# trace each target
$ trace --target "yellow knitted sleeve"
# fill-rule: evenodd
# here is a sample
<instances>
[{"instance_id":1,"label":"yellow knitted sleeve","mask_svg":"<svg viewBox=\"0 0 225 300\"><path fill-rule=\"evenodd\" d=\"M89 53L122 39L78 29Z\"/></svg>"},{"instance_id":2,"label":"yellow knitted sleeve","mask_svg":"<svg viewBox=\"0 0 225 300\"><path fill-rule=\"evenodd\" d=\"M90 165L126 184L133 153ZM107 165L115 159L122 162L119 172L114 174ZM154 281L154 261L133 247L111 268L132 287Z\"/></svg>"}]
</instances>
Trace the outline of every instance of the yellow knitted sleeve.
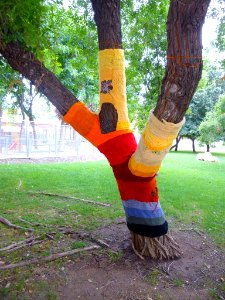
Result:
<instances>
[{"instance_id":1,"label":"yellow knitted sleeve","mask_svg":"<svg viewBox=\"0 0 225 300\"><path fill-rule=\"evenodd\" d=\"M173 141L177 136L180 130L184 123L184 120L176 124L168 122L164 120L162 122L157 119L151 111L149 120L145 128L142 136L139 143L136 151L131 157L129 161L129 168L132 173L137 176L146 177L153 176L159 169L162 161L166 154L168 153Z\"/></svg>"},{"instance_id":2,"label":"yellow knitted sleeve","mask_svg":"<svg viewBox=\"0 0 225 300\"><path fill-rule=\"evenodd\" d=\"M112 103L117 111L118 115L118 120L116 130L121 130L130 129L130 124L128 116L126 93L125 65L124 50L122 49L107 49L99 51L99 64L100 86L100 106L104 103Z\"/></svg>"}]
</instances>

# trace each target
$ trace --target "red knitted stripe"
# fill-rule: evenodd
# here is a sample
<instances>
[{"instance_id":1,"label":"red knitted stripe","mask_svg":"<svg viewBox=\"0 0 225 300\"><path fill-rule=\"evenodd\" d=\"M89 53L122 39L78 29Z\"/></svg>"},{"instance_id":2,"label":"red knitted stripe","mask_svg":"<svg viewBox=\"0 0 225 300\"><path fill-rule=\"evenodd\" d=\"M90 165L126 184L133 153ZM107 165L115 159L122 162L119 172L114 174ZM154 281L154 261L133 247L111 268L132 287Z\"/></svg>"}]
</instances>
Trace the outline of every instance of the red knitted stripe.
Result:
<instances>
[{"instance_id":1,"label":"red knitted stripe","mask_svg":"<svg viewBox=\"0 0 225 300\"><path fill-rule=\"evenodd\" d=\"M105 155L109 162L111 166L113 166L119 164L123 162L126 162L135 151L137 147L137 144L134 136L133 133L128 133L126 134L120 135L111 139L108 141L98 146L99 151L103 153Z\"/></svg>"},{"instance_id":2,"label":"red knitted stripe","mask_svg":"<svg viewBox=\"0 0 225 300\"><path fill-rule=\"evenodd\" d=\"M134 199L141 202L158 202L158 190L156 186L156 180L154 176L149 182L131 182L119 179L117 179L117 182L121 197L121 199L125 201L128 200Z\"/></svg>"},{"instance_id":3,"label":"red knitted stripe","mask_svg":"<svg viewBox=\"0 0 225 300\"><path fill-rule=\"evenodd\" d=\"M133 175L128 167L128 161L127 161L120 164L116 165L113 166L113 170L115 178L120 179L124 179L125 181L146 182L150 181L153 178L151 177L142 177Z\"/></svg>"}]
</instances>

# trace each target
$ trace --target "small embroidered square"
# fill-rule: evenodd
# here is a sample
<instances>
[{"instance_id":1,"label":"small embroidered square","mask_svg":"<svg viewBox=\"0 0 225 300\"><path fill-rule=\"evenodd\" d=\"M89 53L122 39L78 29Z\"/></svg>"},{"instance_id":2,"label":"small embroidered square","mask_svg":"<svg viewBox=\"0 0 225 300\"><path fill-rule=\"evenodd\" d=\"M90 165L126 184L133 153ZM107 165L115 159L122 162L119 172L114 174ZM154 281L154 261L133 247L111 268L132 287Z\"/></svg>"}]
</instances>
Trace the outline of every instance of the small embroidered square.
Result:
<instances>
[{"instance_id":1,"label":"small embroidered square","mask_svg":"<svg viewBox=\"0 0 225 300\"><path fill-rule=\"evenodd\" d=\"M105 94L110 93L110 92L113 88L112 84L112 80L105 80L101 82L101 93Z\"/></svg>"}]
</instances>

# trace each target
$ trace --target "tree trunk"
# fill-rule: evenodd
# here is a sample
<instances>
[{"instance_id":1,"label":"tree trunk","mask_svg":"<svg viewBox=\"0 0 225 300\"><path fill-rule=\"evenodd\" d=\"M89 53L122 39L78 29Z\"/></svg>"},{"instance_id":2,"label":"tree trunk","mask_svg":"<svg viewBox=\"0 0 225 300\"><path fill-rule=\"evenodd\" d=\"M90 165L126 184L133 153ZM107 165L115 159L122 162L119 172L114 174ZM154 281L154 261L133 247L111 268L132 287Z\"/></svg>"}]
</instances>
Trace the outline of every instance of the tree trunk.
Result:
<instances>
[{"instance_id":1,"label":"tree trunk","mask_svg":"<svg viewBox=\"0 0 225 300\"><path fill-rule=\"evenodd\" d=\"M63 139L65 128L65 124L62 118L60 125L60 131L58 145L58 152L62 151L61 150L61 143Z\"/></svg>"},{"instance_id":2,"label":"tree trunk","mask_svg":"<svg viewBox=\"0 0 225 300\"><path fill-rule=\"evenodd\" d=\"M22 138L24 134L24 129L25 121L25 117L24 115L20 126L19 140L19 144L18 147L20 153L22 149Z\"/></svg>"},{"instance_id":3,"label":"tree trunk","mask_svg":"<svg viewBox=\"0 0 225 300\"><path fill-rule=\"evenodd\" d=\"M195 147L195 139L191 139L192 141L192 149L194 153L196 152Z\"/></svg>"},{"instance_id":4,"label":"tree trunk","mask_svg":"<svg viewBox=\"0 0 225 300\"><path fill-rule=\"evenodd\" d=\"M170 148L170 151L175 148L175 151L178 151L178 146L180 141L182 137L180 134L176 139L176 143Z\"/></svg>"},{"instance_id":5,"label":"tree trunk","mask_svg":"<svg viewBox=\"0 0 225 300\"><path fill-rule=\"evenodd\" d=\"M37 135L35 125L33 111L33 101L35 97L38 94L34 95L33 94L33 87L31 82L30 82L29 99L29 108L26 110L25 111L29 119L29 121L31 125L33 133L34 146L36 150L38 148L37 143Z\"/></svg>"},{"instance_id":6,"label":"tree trunk","mask_svg":"<svg viewBox=\"0 0 225 300\"><path fill-rule=\"evenodd\" d=\"M17 71L30 81L37 89L41 93L45 95L48 99L59 111L61 115L65 115L66 113L73 104L79 100L64 86L62 84L53 73L46 68L32 53L24 49L18 42L16 43L14 42L6 43L0 39L0 52L7 61L12 68Z\"/></svg>"},{"instance_id":7,"label":"tree trunk","mask_svg":"<svg viewBox=\"0 0 225 300\"><path fill-rule=\"evenodd\" d=\"M37 142L37 134L35 124L33 117L32 115L29 119L32 129L33 134L34 146L35 149L38 149Z\"/></svg>"},{"instance_id":8,"label":"tree trunk","mask_svg":"<svg viewBox=\"0 0 225 300\"><path fill-rule=\"evenodd\" d=\"M154 114L159 120L163 120L175 123L181 122L196 89L199 80L201 76L202 60L201 29L209 1L204 0L200 0L199 8L195 0L185 2L171 1L170 10L169 10L167 31L168 37L167 66L161 92ZM126 151L122 149L122 155L126 152L126 162L124 161L123 167L117 164L113 161L108 147L106 147L107 142L102 144L100 151L106 155L114 172L123 203L127 218L127 225L131 232L134 248L143 255L149 255L153 257L176 257L178 254L176 246L171 240L167 240L168 253L162 253L165 248L165 240L153 239L166 234L168 226L161 208L158 203L158 196L156 192L155 176L156 168L151 173L145 172L137 171L136 167L131 168L132 162L132 157L136 165L135 158L135 154L139 152L139 159L146 149L143 147L136 148L135 142L131 143L131 137L126 140ZM115 49L122 48L122 44L119 17L119 1L93 1L92 2L98 33L99 45L99 49L102 50L109 48ZM103 103L101 107L100 118L101 133L116 132L116 122L119 122L119 113L115 105L115 99L108 98L108 103ZM148 214L149 219L142 218L129 201L136 201L135 206L141 211L143 201L149 203L149 208L155 201L157 209L157 213L161 218L157 218L152 211ZM113 80L105 75L103 82L100 74L101 85L104 82L110 82L110 90L114 91ZM124 140L114 138L114 142L119 142L121 148ZM148 191L143 197L139 191L142 189ZM111 140L111 148L115 150L115 144ZM129 156L128 154L129 142L131 146ZM134 192L133 186L138 182ZM122 172L126 170L125 175L121 176ZM154 196L146 196L150 194Z\"/></svg>"},{"instance_id":9,"label":"tree trunk","mask_svg":"<svg viewBox=\"0 0 225 300\"><path fill-rule=\"evenodd\" d=\"M177 139L176 137L176 143L175 150L177 153L178 149L178 145L181 138L182 137L178 137Z\"/></svg>"},{"instance_id":10,"label":"tree trunk","mask_svg":"<svg viewBox=\"0 0 225 300\"><path fill-rule=\"evenodd\" d=\"M167 64L165 76L163 80L161 91L154 113L159 120L164 120L175 123L180 122L183 118L193 96L201 77L202 67L202 27L210 0L182 0L171 0L167 21L167 39L168 43L167 56Z\"/></svg>"},{"instance_id":11,"label":"tree trunk","mask_svg":"<svg viewBox=\"0 0 225 300\"><path fill-rule=\"evenodd\" d=\"M207 152L210 152L210 145L209 144L205 145L207 146Z\"/></svg>"}]
</instances>

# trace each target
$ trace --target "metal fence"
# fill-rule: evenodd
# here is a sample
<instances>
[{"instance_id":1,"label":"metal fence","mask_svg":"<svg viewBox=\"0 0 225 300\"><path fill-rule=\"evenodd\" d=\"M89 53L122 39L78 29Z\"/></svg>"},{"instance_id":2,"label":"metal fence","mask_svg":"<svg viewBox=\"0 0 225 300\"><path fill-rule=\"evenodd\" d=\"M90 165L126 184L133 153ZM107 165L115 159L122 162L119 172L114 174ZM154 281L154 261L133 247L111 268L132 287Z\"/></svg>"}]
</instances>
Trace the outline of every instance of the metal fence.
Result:
<instances>
[{"instance_id":1,"label":"metal fence","mask_svg":"<svg viewBox=\"0 0 225 300\"><path fill-rule=\"evenodd\" d=\"M80 160L94 159L101 158L101 156L97 150L88 142L83 138L68 125L57 123L46 123L23 121L25 122L5 122L0 120L0 158L9 157L18 157L49 156L76 156Z\"/></svg>"}]
</instances>

